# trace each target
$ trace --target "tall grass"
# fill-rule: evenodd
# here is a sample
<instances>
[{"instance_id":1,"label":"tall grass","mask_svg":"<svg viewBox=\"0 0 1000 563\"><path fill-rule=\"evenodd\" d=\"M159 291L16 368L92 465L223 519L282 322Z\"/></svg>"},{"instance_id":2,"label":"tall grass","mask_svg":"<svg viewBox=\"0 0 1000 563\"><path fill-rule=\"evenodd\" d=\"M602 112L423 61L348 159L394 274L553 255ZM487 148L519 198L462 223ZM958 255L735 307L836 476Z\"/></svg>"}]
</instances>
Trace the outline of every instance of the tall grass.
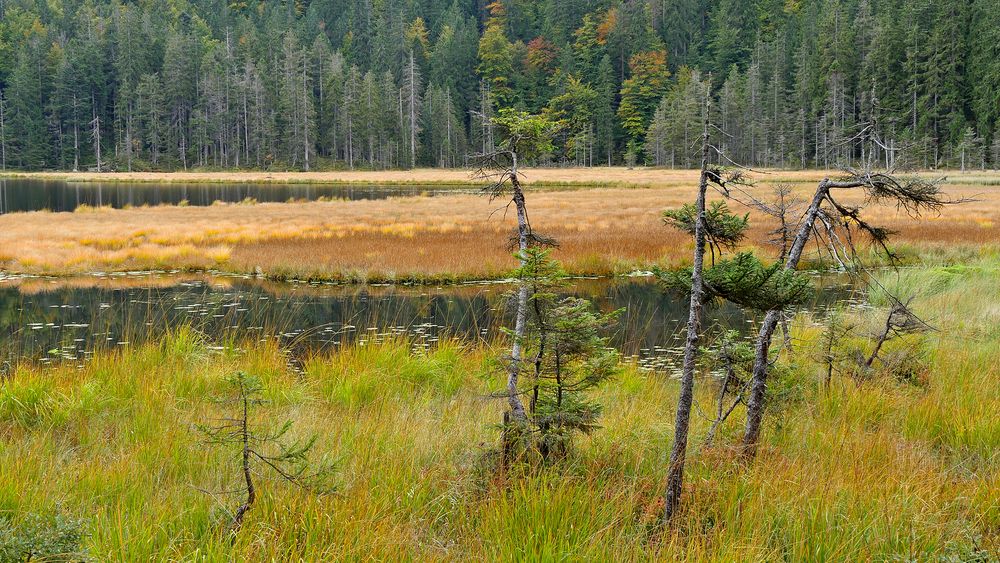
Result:
<instances>
[{"instance_id":1,"label":"tall grass","mask_svg":"<svg viewBox=\"0 0 1000 563\"><path fill-rule=\"evenodd\" d=\"M274 343L256 343L212 351L193 330L179 329L160 340L126 350L101 352L83 367L18 365L0 384L0 511L15 519L63 511L87 520L85 549L96 560L559 560L630 561L684 558L699 561L769 560L820 561L966 559L995 557L1000 538L1000 332L996 330L995 260L949 270L947 284L936 267L906 270L897 283L927 289L914 305L942 330L925 337L929 375L922 385L897 381L882 373L863 381L838 377L828 390L813 359L820 329L801 316L795 324L798 344L775 382L765 446L753 467L740 467L729 450L743 424L738 415L721 429L713 449L697 448L710 422L694 417L694 451L683 509L673 530L657 527L676 387L672 379L629 366L595 397L604 404L603 428L580 442L566 463L498 478L483 469L484 452L494 444L502 406L488 395L502 385L497 349L441 341L434 349L414 351L407 341L394 340L307 357L301 373L288 368L286 354ZM296 434L320 436L315 450L336 462L336 491L318 496L260 474L262 495L233 546L224 535L227 505L200 490L224 491L238 482L234 458L203 444L192 426L225 412L212 398L226 391L224 376L240 368L261 377L269 403L254 414L258 422L294 419ZM700 409L709 413L714 387L707 378L698 384ZM856 321L874 326L881 311L860 312Z\"/></svg>"},{"instance_id":2,"label":"tall grass","mask_svg":"<svg viewBox=\"0 0 1000 563\"><path fill-rule=\"evenodd\" d=\"M242 273L259 273L276 278L300 278L354 281L445 281L505 277L517 263L502 242L515 226L514 219L485 198L467 193L432 197L397 197L383 200L139 208L117 210L101 208L84 213L20 213L0 215L0 268L13 272L57 275L149 269L220 270ZM654 189L600 188L581 190L533 189L530 195L536 229L559 240L561 260L573 274L611 274L682 262L690 257L690 240L663 227L660 215L664 208L678 206L690 200L690 185L683 172L641 175L648 180L663 176ZM893 239L912 253L964 247L973 250L1000 247L1000 199L993 189L973 205L949 206L939 216L916 221L892 208L868 206L865 218L900 233ZM774 225L766 217L754 217L749 240L766 240ZM979 191L975 185L955 185L944 188L949 197L974 197ZM814 188L815 171L795 185L799 197L808 197ZM599 180L614 179L619 171L605 171ZM767 198L764 184L757 195ZM845 203L865 204L860 198ZM559 177L546 173L547 182Z\"/></svg>"}]
</instances>

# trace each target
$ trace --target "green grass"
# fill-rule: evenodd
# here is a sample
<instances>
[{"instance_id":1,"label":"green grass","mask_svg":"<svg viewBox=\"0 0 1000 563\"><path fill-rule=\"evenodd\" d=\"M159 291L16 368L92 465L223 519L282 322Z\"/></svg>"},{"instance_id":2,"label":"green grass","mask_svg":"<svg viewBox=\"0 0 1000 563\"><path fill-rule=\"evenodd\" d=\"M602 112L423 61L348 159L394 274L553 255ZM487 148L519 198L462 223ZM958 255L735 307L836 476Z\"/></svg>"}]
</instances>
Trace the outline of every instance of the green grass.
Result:
<instances>
[{"instance_id":1,"label":"green grass","mask_svg":"<svg viewBox=\"0 0 1000 563\"><path fill-rule=\"evenodd\" d=\"M771 389L781 400L772 404L761 457L749 468L735 462L732 449L743 423L738 414L722 428L713 449L700 448L709 422L696 413L683 508L675 528L665 532L657 525L677 390L675 381L627 366L617 380L600 391L603 429L581 440L565 464L497 477L483 471L484 453L496 443L502 404L486 396L501 387L500 350L445 342L424 354L403 340L306 358L302 374L289 369L286 355L275 346L256 344L214 352L194 330L180 330L159 342L127 351L100 353L83 368L19 365L0 382L0 516L19 523L32 515L62 514L85 520L84 547L95 560L574 560L829 561L884 560L991 560L1000 545L1000 309L996 302L998 262L990 256L965 266L933 265L883 276L885 285L920 290L914 307L941 330L919 338L927 361L926 377L915 385L878 372L864 382L840 376L825 390L815 359L820 328L803 315L795 322L798 345ZM223 532L234 498L222 503L202 491L232 488L239 478L232 454L204 444L194 425L225 414L214 398L228 392L224 376L240 368L261 377L269 403L256 412L257 422L295 420L295 435L319 434L315 453L334 462L335 493L316 496L262 473L257 477L262 493L233 546ZM882 311L853 312L860 333L851 343L863 346ZM701 411L711 412L713 385L701 379L697 397Z\"/></svg>"}]
</instances>

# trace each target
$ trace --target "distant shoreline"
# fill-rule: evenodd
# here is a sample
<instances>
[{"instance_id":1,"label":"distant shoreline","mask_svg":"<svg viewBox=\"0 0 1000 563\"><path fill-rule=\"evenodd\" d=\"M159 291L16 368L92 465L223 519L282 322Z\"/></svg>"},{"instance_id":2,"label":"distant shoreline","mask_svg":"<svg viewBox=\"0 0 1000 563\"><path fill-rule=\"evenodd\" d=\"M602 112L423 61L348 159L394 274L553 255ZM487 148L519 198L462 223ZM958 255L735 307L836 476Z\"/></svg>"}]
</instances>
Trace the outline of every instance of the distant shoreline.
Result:
<instances>
[{"instance_id":1,"label":"distant shoreline","mask_svg":"<svg viewBox=\"0 0 1000 563\"><path fill-rule=\"evenodd\" d=\"M13 171L0 172L0 179L20 179L94 183L226 184L232 183L403 186L478 187L488 183L476 177L472 169L419 168L410 170L345 170L304 172L282 171L216 171L132 172L73 172L69 171L47 172ZM698 170L639 167L631 169L623 167L593 167L589 168L527 168L522 171L524 183L536 187L554 187L654 188L697 183ZM814 183L827 176L838 176L840 171L812 169L802 170L772 169L758 171L757 180L762 183ZM929 170L915 173L928 177L948 177L950 183L973 183L983 185L995 185L996 175L990 171ZM977 176L988 176L992 181L977 180Z\"/></svg>"}]
</instances>

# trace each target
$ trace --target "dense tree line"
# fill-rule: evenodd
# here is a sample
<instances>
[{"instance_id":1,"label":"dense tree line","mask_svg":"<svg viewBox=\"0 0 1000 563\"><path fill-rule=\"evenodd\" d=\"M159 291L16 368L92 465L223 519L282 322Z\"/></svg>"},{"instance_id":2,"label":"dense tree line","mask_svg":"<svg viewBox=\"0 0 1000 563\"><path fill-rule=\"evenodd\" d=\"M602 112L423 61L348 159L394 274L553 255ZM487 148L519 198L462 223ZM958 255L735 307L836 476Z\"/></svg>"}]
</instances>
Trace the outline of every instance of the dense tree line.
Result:
<instances>
[{"instance_id":1,"label":"dense tree line","mask_svg":"<svg viewBox=\"0 0 1000 563\"><path fill-rule=\"evenodd\" d=\"M493 149L492 115L505 106L544 115L564 122L550 162L583 165L641 162L663 166L697 166L699 159L699 93L708 88L720 98L713 121L725 132L720 150L733 160L756 166L846 166L864 157L865 124L874 123L886 145L873 148L890 165L906 150L909 165L983 167L1000 163L1000 2L996 0L931 1L861 0L495 0L127 0L0 0L0 147L5 168L175 169L202 166L236 168L465 166L469 154Z\"/></svg>"}]
</instances>

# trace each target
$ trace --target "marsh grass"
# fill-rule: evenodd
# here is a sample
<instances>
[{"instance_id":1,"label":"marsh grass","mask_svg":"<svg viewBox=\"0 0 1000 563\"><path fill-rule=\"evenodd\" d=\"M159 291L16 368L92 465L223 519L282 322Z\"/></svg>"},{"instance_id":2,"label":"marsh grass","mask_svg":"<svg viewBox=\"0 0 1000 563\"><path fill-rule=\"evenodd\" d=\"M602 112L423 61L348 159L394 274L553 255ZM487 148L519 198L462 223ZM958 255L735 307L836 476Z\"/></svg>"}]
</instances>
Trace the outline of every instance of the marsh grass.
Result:
<instances>
[{"instance_id":1,"label":"marsh grass","mask_svg":"<svg viewBox=\"0 0 1000 563\"><path fill-rule=\"evenodd\" d=\"M502 242L514 227L514 215L473 194L455 194L431 197L395 197L383 200L295 203L223 204L197 208L165 206L116 210L95 207L79 213L19 213L0 215L0 269L18 273L68 275L93 272L159 269L201 270L214 269L239 273L259 273L275 279L317 279L354 282L365 281L438 282L505 277L517 264ZM690 242L661 224L662 209L680 206L691 198L685 171L639 171L634 179L652 182L651 188L602 188L559 190L535 186L530 193L535 229L560 241L559 258L573 274L604 275L683 263L690 256ZM953 198L978 197L975 203L947 207L941 214L916 221L892 208L870 207L865 217L899 233L893 240L911 255L961 246L973 249L1000 249L1000 200L997 190L980 184L946 184L945 192ZM766 253L772 251L762 245L773 225L764 217L753 217L749 240ZM802 180L794 184L800 195L812 191L817 173L780 173ZM557 171L538 171L529 174L555 181ZM597 179L610 182L625 171L611 171Z\"/></svg>"},{"instance_id":2,"label":"marsh grass","mask_svg":"<svg viewBox=\"0 0 1000 563\"><path fill-rule=\"evenodd\" d=\"M96 560L657 560L681 558L702 561L763 560L990 560L1000 548L1000 376L1000 336L995 298L996 260L983 259L963 267L931 266L885 275L885 286L922 289L915 306L942 330L922 336L928 377L920 386L879 373L864 380L838 376L827 390L813 357L822 327L803 314L795 321L796 347L776 379L765 445L757 462L747 469L735 463L731 448L743 423L739 414L722 427L713 448L694 451L685 503L674 530L658 528L663 474L677 389L673 379L629 366L595 397L606 407L601 429L583 441L564 464L525 470L499 478L479 469L484 451L494 445L502 405L486 397L502 385L498 346L441 341L433 348L415 350L407 340L395 339L306 356L294 371L277 342L234 342L214 350L197 330L181 328L154 342L125 349L100 351L80 369L69 363L47 368L23 362L0 381L0 512L17 521L31 514L65 513L85 520L84 548ZM262 419L295 420L295 433L320 435L314 452L335 462L336 494L316 495L261 474L262 495L233 546L224 533L229 506L200 491L230 488L237 477L235 459L205 445L192 426L222 413L212 398L225 392L225 376L240 368L261 378L268 403L258 414ZM696 398L709 413L714 385L703 377ZM880 310L851 312L862 326L876 326ZM694 416L693 437L697 445L710 425L706 417ZM866 345L866 332L860 331L852 345Z\"/></svg>"}]
</instances>

